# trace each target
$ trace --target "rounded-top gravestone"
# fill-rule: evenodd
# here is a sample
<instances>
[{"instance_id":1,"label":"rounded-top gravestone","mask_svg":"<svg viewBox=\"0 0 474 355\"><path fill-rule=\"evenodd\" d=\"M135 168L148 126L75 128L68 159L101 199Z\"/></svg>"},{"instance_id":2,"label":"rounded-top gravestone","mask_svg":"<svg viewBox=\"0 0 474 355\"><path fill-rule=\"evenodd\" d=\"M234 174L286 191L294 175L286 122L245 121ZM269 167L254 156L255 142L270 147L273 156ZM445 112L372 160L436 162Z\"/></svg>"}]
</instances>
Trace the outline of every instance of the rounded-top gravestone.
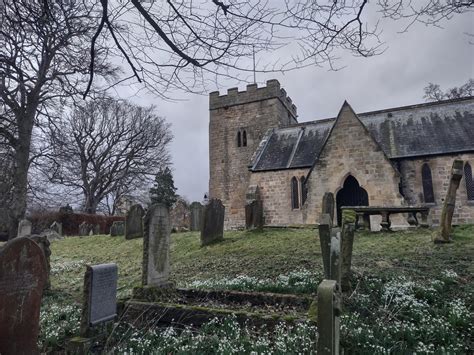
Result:
<instances>
[{"instance_id":1,"label":"rounded-top gravestone","mask_svg":"<svg viewBox=\"0 0 474 355\"><path fill-rule=\"evenodd\" d=\"M224 221L225 211L225 207L219 199L211 199L204 209L203 218L203 223L201 231L201 246L203 246L218 242L223 240Z\"/></svg>"},{"instance_id":2,"label":"rounded-top gravestone","mask_svg":"<svg viewBox=\"0 0 474 355\"><path fill-rule=\"evenodd\" d=\"M44 253L36 243L28 238L16 238L9 242L0 249L0 354L4 355L17 354L38 354L37 342L39 331L39 318L42 294L47 277L46 263Z\"/></svg>"}]
</instances>

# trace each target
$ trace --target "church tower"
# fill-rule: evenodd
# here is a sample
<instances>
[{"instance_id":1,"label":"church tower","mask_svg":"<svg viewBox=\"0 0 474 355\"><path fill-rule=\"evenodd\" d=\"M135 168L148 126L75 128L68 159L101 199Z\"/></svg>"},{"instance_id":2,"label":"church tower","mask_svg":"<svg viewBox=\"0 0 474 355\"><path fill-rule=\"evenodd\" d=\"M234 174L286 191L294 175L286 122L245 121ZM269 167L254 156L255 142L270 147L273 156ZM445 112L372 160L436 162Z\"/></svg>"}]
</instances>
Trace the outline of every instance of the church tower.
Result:
<instances>
[{"instance_id":1,"label":"church tower","mask_svg":"<svg viewBox=\"0 0 474 355\"><path fill-rule=\"evenodd\" d=\"M209 197L221 199L225 207L225 229L239 228L245 226L245 196L250 178L249 165L258 146L267 131L272 128L288 126L297 123L297 109L277 80L269 80L265 87L258 88L256 84L247 85L247 91L239 92L237 88L228 89L227 95L220 95L218 91L210 93L209 153L210 178L209 185Z\"/></svg>"}]
</instances>

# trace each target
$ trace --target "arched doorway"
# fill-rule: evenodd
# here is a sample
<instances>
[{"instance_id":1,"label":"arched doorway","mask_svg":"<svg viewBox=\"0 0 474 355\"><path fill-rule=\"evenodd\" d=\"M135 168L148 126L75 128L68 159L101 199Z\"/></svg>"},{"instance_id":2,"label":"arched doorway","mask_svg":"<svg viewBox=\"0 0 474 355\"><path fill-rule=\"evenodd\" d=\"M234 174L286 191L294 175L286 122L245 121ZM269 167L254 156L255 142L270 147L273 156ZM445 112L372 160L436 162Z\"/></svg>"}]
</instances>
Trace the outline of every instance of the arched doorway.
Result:
<instances>
[{"instance_id":1,"label":"arched doorway","mask_svg":"<svg viewBox=\"0 0 474 355\"><path fill-rule=\"evenodd\" d=\"M356 178L351 175L349 175L344 182L343 187L336 195L337 217L338 225L341 226L342 219L341 206L368 206L368 195L365 189L360 186Z\"/></svg>"}]
</instances>

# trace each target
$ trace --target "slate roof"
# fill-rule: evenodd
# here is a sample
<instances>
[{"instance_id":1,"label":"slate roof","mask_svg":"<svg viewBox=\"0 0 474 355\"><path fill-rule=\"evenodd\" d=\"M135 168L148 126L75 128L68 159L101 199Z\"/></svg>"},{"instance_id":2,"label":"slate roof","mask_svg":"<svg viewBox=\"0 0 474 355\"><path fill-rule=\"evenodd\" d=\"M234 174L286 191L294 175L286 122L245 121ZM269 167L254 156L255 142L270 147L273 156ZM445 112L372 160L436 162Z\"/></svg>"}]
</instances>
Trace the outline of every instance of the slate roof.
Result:
<instances>
[{"instance_id":1,"label":"slate roof","mask_svg":"<svg viewBox=\"0 0 474 355\"><path fill-rule=\"evenodd\" d=\"M474 151L474 97L420 104L358 114L359 119L366 127L390 160L421 156L455 153L467 151ZM323 120L308 122L268 131L254 155L254 159L249 167L251 171L263 171L311 167L317 158L336 118L331 118Z\"/></svg>"}]
</instances>

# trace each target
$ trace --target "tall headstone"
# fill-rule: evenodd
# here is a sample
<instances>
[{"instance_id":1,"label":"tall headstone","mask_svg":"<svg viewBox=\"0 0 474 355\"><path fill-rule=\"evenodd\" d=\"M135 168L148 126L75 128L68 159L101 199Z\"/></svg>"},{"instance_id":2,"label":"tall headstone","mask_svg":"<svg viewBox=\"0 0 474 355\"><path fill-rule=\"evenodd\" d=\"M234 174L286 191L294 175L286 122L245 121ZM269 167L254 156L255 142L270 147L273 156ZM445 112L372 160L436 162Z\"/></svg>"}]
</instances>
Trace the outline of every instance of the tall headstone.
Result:
<instances>
[{"instance_id":1,"label":"tall headstone","mask_svg":"<svg viewBox=\"0 0 474 355\"><path fill-rule=\"evenodd\" d=\"M139 204L134 204L130 209L126 217L125 228L125 238L128 239L142 238L144 236L143 225L143 220L144 212L143 207Z\"/></svg>"},{"instance_id":2,"label":"tall headstone","mask_svg":"<svg viewBox=\"0 0 474 355\"><path fill-rule=\"evenodd\" d=\"M453 163L451 173L448 189L444 203L440 219L440 227L439 234L435 237L434 242L437 243L447 243L451 241L452 233L452 219L455 207L456 197L456 192L460 184L463 174L463 167L464 165L462 160L455 160Z\"/></svg>"},{"instance_id":3,"label":"tall headstone","mask_svg":"<svg viewBox=\"0 0 474 355\"><path fill-rule=\"evenodd\" d=\"M10 241L0 249L0 354L4 355L23 354L38 354L37 342L39 331L39 320L41 300L47 274L44 253L36 243L28 238L17 238Z\"/></svg>"},{"instance_id":4,"label":"tall headstone","mask_svg":"<svg viewBox=\"0 0 474 355\"><path fill-rule=\"evenodd\" d=\"M199 231L201 230L203 211L203 207L201 203L196 201L190 204L190 230L193 231Z\"/></svg>"},{"instance_id":5,"label":"tall headstone","mask_svg":"<svg viewBox=\"0 0 474 355\"><path fill-rule=\"evenodd\" d=\"M322 206L322 214L329 214L330 218L334 223L334 212L335 206L334 197L333 193L329 192L327 192L323 195Z\"/></svg>"},{"instance_id":6,"label":"tall headstone","mask_svg":"<svg viewBox=\"0 0 474 355\"><path fill-rule=\"evenodd\" d=\"M336 281L340 286L341 280L341 233L336 229L332 229L331 234L330 262L330 279Z\"/></svg>"},{"instance_id":7,"label":"tall headstone","mask_svg":"<svg viewBox=\"0 0 474 355\"><path fill-rule=\"evenodd\" d=\"M169 211L168 207L163 204L154 204L150 206L144 219L145 231L143 245L143 265L142 284L155 287L168 287L172 284L169 282L170 268L170 241L171 227Z\"/></svg>"},{"instance_id":8,"label":"tall headstone","mask_svg":"<svg viewBox=\"0 0 474 355\"><path fill-rule=\"evenodd\" d=\"M246 195L245 215L246 225L246 229L251 229L262 230L264 224L263 203L258 185L250 185L247 190Z\"/></svg>"},{"instance_id":9,"label":"tall headstone","mask_svg":"<svg viewBox=\"0 0 474 355\"><path fill-rule=\"evenodd\" d=\"M18 232L17 237L24 237L30 235L31 235L32 229L32 224L29 220L23 219L19 222L18 228Z\"/></svg>"},{"instance_id":10,"label":"tall headstone","mask_svg":"<svg viewBox=\"0 0 474 355\"><path fill-rule=\"evenodd\" d=\"M335 280L323 280L318 287L317 294L318 311L317 316L318 333L317 353L323 355L336 355L340 353L340 326L341 298L340 291Z\"/></svg>"},{"instance_id":11,"label":"tall headstone","mask_svg":"<svg viewBox=\"0 0 474 355\"><path fill-rule=\"evenodd\" d=\"M201 246L204 246L221 241L223 240L224 222L225 211L225 207L219 199L211 199L204 209L203 218L203 223L201 231Z\"/></svg>"},{"instance_id":12,"label":"tall headstone","mask_svg":"<svg viewBox=\"0 0 474 355\"><path fill-rule=\"evenodd\" d=\"M110 229L110 235L113 236L120 236L125 234L125 222L123 221L114 221Z\"/></svg>"},{"instance_id":13,"label":"tall headstone","mask_svg":"<svg viewBox=\"0 0 474 355\"><path fill-rule=\"evenodd\" d=\"M323 264L324 274L324 279L330 279L330 261L331 241L331 237L332 221L329 214L321 214L320 221L319 226L318 226L321 251Z\"/></svg>"},{"instance_id":14,"label":"tall headstone","mask_svg":"<svg viewBox=\"0 0 474 355\"><path fill-rule=\"evenodd\" d=\"M349 290L351 285L350 283L351 273L351 264L353 248L354 237L356 226L355 224L356 220L356 213L352 210L344 210L342 213L342 221L341 244L341 286L343 291Z\"/></svg>"}]
</instances>

